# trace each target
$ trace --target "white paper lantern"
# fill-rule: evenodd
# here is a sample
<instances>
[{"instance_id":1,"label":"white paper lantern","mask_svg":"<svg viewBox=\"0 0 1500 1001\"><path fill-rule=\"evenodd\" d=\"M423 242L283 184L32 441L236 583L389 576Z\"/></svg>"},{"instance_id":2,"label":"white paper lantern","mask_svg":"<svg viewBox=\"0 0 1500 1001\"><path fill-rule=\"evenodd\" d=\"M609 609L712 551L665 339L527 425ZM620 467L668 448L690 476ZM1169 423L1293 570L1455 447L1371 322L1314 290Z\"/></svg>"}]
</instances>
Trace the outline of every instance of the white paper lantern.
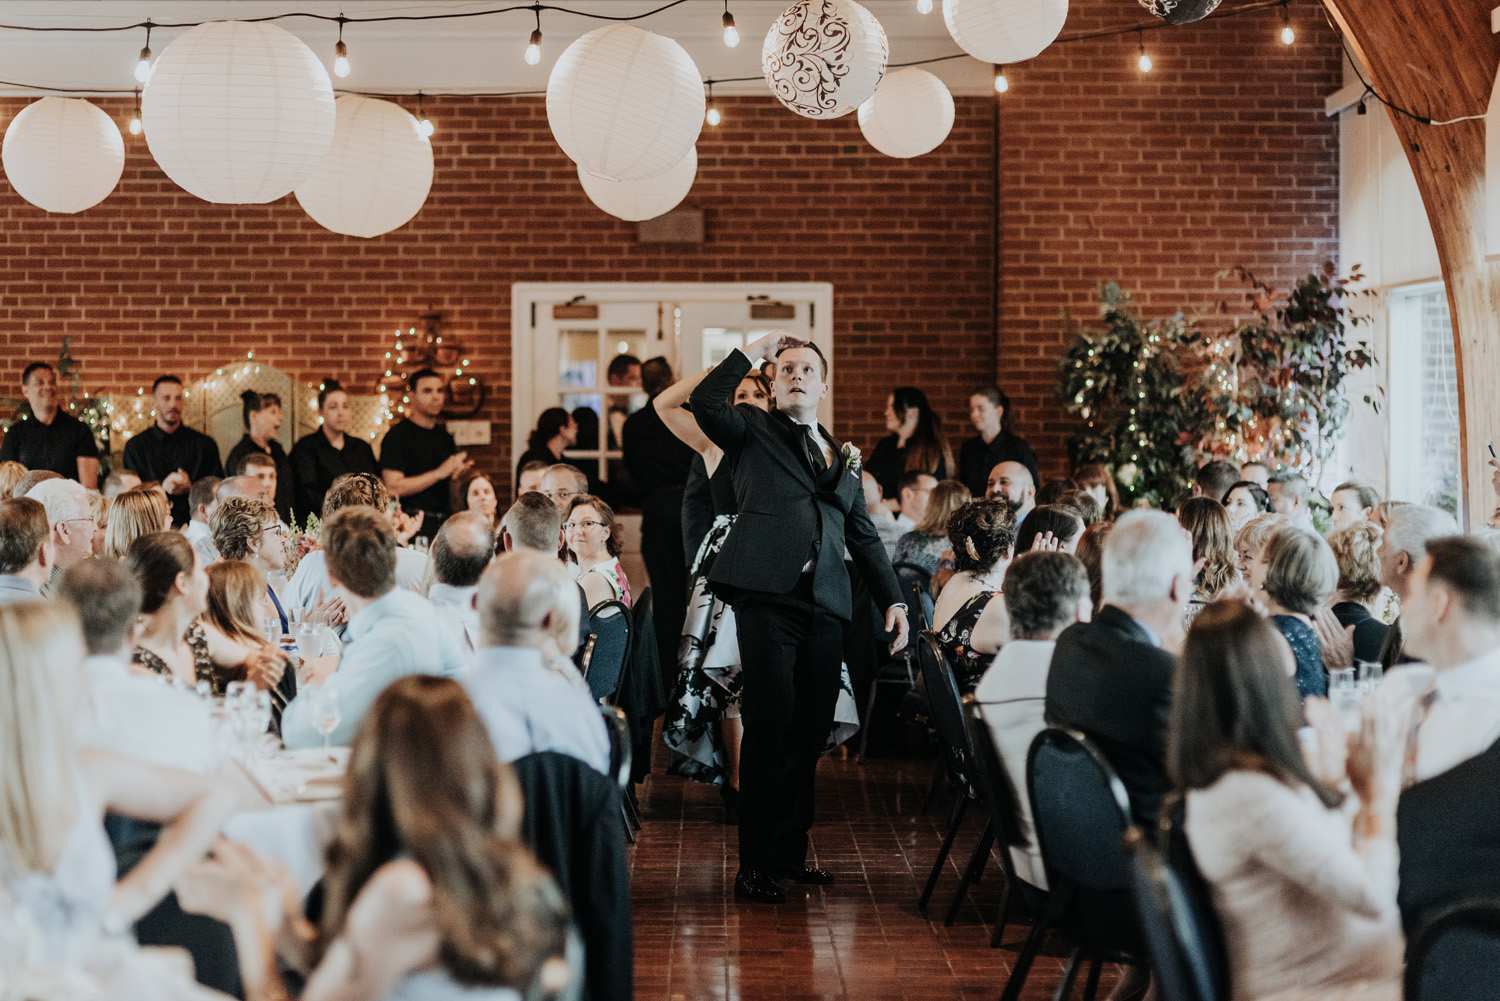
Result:
<instances>
[{"instance_id":1,"label":"white paper lantern","mask_svg":"<svg viewBox=\"0 0 1500 1001\"><path fill-rule=\"evenodd\" d=\"M900 67L887 73L873 97L858 108L858 124L867 141L878 151L890 157L909 158L923 155L937 148L947 137L954 123L955 107L951 93L941 80L931 73L916 67Z\"/></svg>"},{"instance_id":2,"label":"white paper lantern","mask_svg":"<svg viewBox=\"0 0 1500 1001\"><path fill-rule=\"evenodd\" d=\"M112 192L123 173L124 145L118 127L106 113L86 100L47 96L21 110L6 129L0 156L7 179L24 200L48 212L73 214L95 206Z\"/></svg>"},{"instance_id":3,"label":"white paper lantern","mask_svg":"<svg viewBox=\"0 0 1500 1001\"><path fill-rule=\"evenodd\" d=\"M325 228L344 235L367 238L390 232L406 224L423 206L433 181L434 161L431 144L412 115L392 102L345 94L336 100L337 119L332 144L311 178L296 188L295 198L312 219Z\"/></svg>"},{"instance_id":4,"label":"white paper lantern","mask_svg":"<svg viewBox=\"0 0 1500 1001\"><path fill-rule=\"evenodd\" d=\"M963 50L981 61L996 64L1012 64L1033 58L1054 41L1062 30L1068 11L1067 0L943 0L944 20L951 35Z\"/></svg>"},{"instance_id":5,"label":"white paper lantern","mask_svg":"<svg viewBox=\"0 0 1500 1001\"><path fill-rule=\"evenodd\" d=\"M828 119L840 117L856 109L873 95L884 74L888 59L888 41L882 25L867 9L852 0L797 0L779 16L768 32L762 50L762 71L774 96L787 108L807 118Z\"/></svg>"},{"instance_id":6,"label":"white paper lantern","mask_svg":"<svg viewBox=\"0 0 1500 1001\"><path fill-rule=\"evenodd\" d=\"M334 133L335 111L331 81L319 58L295 36L274 24L216 21L191 28L168 45L158 58L142 96L142 122L150 151L166 174L191 194L216 203L265 203L283 197L309 178L328 149Z\"/></svg>"},{"instance_id":7,"label":"white paper lantern","mask_svg":"<svg viewBox=\"0 0 1500 1001\"><path fill-rule=\"evenodd\" d=\"M640 221L655 218L673 209L686 197L696 178L697 162L696 148L692 148L683 160L665 173L652 178L638 181L612 181L599 178L579 167L578 174L583 189L593 203L608 214L627 221Z\"/></svg>"},{"instance_id":8,"label":"white paper lantern","mask_svg":"<svg viewBox=\"0 0 1500 1001\"><path fill-rule=\"evenodd\" d=\"M627 24L614 24L587 32L561 54L549 78L546 96L547 115L553 134L563 151L582 169L604 179L619 181L643 180L663 174L679 164L693 147L702 128L706 103L704 88L699 71L685 50L673 40Z\"/></svg>"}]
</instances>

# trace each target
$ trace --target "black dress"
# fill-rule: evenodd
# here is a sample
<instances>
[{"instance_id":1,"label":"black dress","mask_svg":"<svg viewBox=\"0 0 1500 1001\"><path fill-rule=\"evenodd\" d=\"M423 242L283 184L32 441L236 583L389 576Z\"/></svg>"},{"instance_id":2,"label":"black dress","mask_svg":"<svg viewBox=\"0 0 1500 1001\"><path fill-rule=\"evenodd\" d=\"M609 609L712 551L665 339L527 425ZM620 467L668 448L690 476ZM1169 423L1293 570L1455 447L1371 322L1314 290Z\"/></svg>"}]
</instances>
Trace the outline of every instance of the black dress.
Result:
<instances>
[{"instance_id":1,"label":"black dress","mask_svg":"<svg viewBox=\"0 0 1500 1001\"><path fill-rule=\"evenodd\" d=\"M253 452L267 455L274 460L277 472L277 482L273 505L279 518L292 518L294 491L294 473L287 454L279 442L273 439L267 449L263 449L247 434L233 447L224 463L229 476L239 475L240 463Z\"/></svg>"},{"instance_id":2,"label":"black dress","mask_svg":"<svg viewBox=\"0 0 1500 1001\"><path fill-rule=\"evenodd\" d=\"M1327 680L1323 663L1320 643L1311 627L1294 616L1286 615L1271 615L1270 620L1287 640L1296 660L1296 673L1295 678L1299 695L1304 699L1310 696L1327 696Z\"/></svg>"},{"instance_id":3,"label":"black dress","mask_svg":"<svg viewBox=\"0 0 1500 1001\"><path fill-rule=\"evenodd\" d=\"M1331 609L1342 627L1354 626L1353 641L1355 661L1379 662L1383 645L1390 627L1376 618L1361 604L1345 601L1333 605Z\"/></svg>"},{"instance_id":4,"label":"black dress","mask_svg":"<svg viewBox=\"0 0 1500 1001\"><path fill-rule=\"evenodd\" d=\"M898 499L897 484L901 477L907 470L907 448L898 446L898 436L893 433L881 439L864 462L863 466L876 480L880 487L884 498L892 500ZM940 452L936 469L928 471L938 480L946 479L948 475L946 460Z\"/></svg>"},{"instance_id":5,"label":"black dress","mask_svg":"<svg viewBox=\"0 0 1500 1001\"><path fill-rule=\"evenodd\" d=\"M321 428L305 436L295 444L290 455L294 487L294 509L300 524L305 525L308 515L321 515L324 497L335 479L343 475L364 473L379 478L380 472L373 450L367 441L345 434L342 448L335 448Z\"/></svg>"},{"instance_id":6,"label":"black dress","mask_svg":"<svg viewBox=\"0 0 1500 1001\"><path fill-rule=\"evenodd\" d=\"M975 651L971 645L972 633L987 606L1001 592L995 591L980 591L966 600L937 633L938 642L953 668L961 694L972 694L994 655Z\"/></svg>"},{"instance_id":7,"label":"black dress","mask_svg":"<svg viewBox=\"0 0 1500 1001\"><path fill-rule=\"evenodd\" d=\"M966 440L961 445L958 460L958 479L966 485L975 499L982 498L986 492L989 473L997 464L1007 461L1018 462L1026 466L1032 475L1035 486L1040 487L1041 483L1036 456L1025 440L1012 433L1002 430L993 440L987 443L977 435Z\"/></svg>"}]
</instances>

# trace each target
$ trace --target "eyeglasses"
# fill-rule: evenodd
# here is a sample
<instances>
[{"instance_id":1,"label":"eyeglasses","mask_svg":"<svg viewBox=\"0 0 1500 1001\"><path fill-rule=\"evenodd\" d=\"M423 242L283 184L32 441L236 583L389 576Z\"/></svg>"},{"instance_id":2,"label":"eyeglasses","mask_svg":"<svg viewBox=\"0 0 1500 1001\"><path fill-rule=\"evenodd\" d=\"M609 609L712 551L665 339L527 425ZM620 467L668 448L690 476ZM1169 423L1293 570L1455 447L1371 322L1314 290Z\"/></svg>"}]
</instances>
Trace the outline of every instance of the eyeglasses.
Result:
<instances>
[{"instance_id":1,"label":"eyeglasses","mask_svg":"<svg viewBox=\"0 0 1500 1001\"><path fill-rule=\"evenodd\" d=\"M574 497L579 495L579 491L563 489L565 490L546 490L540 491L545 496L555 501Z\"/></svg>"},{"instance_id":2,"label":"eyeglasses","mask_svg":"<svg viewBox=\"0 0 1500 1001\"><path fill-rule=\"evenodd\" d=\"M562 527L565 529L570 529L590 527L603 527L604 523L600 521L581 521L579 522L565 522Z\"/></svg>"}]
</instances>

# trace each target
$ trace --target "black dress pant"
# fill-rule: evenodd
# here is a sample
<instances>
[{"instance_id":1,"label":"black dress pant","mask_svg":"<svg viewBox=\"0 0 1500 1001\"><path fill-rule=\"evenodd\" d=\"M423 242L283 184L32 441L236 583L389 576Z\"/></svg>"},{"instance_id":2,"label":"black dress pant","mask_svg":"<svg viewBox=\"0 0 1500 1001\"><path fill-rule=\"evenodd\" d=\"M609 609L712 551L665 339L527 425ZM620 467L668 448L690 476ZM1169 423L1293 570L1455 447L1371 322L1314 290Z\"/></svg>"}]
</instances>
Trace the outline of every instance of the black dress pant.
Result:
<instances>
[{"instance_id":1,"label":"black dress pant","mask_svg":"<svg viewBox=\"0 0 1500 1001\"><path fill-rule=\"evenodd\" d=\"M812 576L804 573L792 594L776 595L754 592L741 595L734 605L741 658L743 738L740 771L741 802L740 867L767 870L804 866L814 813L815 769L831 728L839 690L843 643L843 621L812 602Z\"/></svg>"},{"instance_id":2,"label":"black dress pant","mask_svg":"<svg viewBox=\"0 0 1500 1001\"><path fill-rule=\"evenodd\" d=\"M651 495L642 504L641 553L653 592L652 618L655 629L664 687L669 691L677 676L677 654L686 613L688 578L683 552L681 521L682 491L661 490Z\"/></svg>"}]
</instances>

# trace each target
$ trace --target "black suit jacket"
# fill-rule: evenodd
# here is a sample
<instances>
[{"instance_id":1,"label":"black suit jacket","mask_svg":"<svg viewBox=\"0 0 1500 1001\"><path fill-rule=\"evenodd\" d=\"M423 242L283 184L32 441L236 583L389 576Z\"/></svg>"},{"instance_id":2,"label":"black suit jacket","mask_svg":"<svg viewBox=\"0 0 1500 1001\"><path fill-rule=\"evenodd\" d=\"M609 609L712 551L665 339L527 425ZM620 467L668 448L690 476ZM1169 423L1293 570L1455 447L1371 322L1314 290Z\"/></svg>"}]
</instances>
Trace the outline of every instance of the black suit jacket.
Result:
<instances>
[{"instance_id":1,"label":"black suit jacket","mask_svg":"<svg viewBox=\"0 0 1500 1001\"><path fill-rule=\"evenodd\" d=\"M1162 799L1172 788L1165 769L1166 738L1175 657L1151 643L1147 634L1131 616L1114 606L1104 605L1091 622L1072 625L1060 634L1051 660L1046 689L1045 716L1048 722L1080 730L1099 747L1126 786L1137 822L1153 830Z\"/></svg>"},{"instance_id":2,"label":"black suit jacket","mask_svg":"<svg viewBox=\"0 0 1500 1001\"><path fill-rule=\"evenodd\" d=\"M746 592L785 594L792 592L807 560L815 559L813 594L816 605L847 621L852 611L851 586L843 560L845 547L866 578L873 597L882 610L902 601L899 586L884 548L865 509L859 468L846 462L837 439L820 426L819 432L835 451L833 465L820 476L816 476L799 425L778 410L768 413L747 404L730 406L727 399L751 367L748 357L736 350L701 381L691 396L691 408L704 434L724 451L732 473L739 515L713 565L709 579L715 591L731 603Z\"/></svg>"}]
</instances>

